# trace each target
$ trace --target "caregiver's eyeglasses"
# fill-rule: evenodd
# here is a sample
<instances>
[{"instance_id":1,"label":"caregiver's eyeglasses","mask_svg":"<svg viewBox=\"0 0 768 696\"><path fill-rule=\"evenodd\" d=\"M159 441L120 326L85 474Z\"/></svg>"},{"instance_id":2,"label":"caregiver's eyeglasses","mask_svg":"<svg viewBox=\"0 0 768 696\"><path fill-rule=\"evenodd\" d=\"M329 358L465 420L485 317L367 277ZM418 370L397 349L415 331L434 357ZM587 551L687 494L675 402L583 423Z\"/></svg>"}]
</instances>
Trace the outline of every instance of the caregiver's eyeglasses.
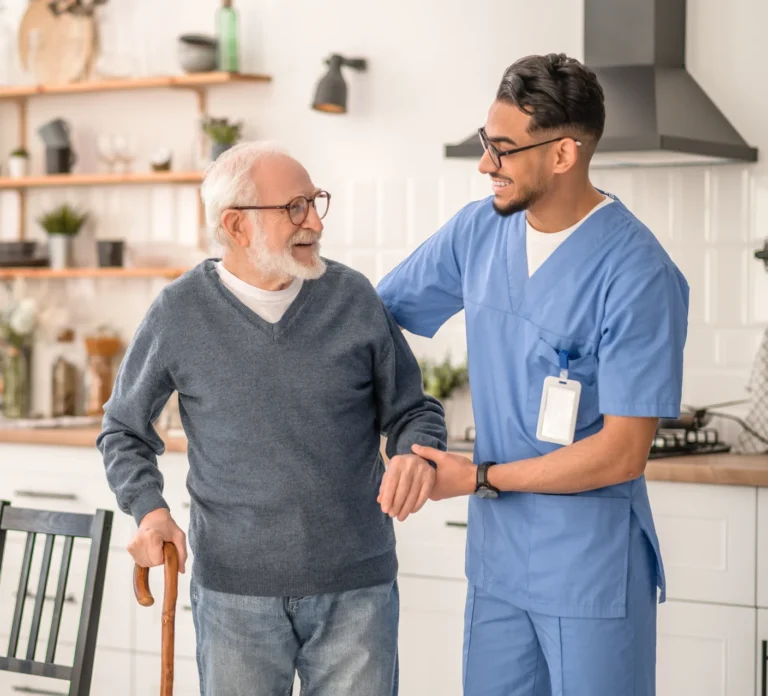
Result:
<instances>
[{"instance_id":1,"label":"caregiver's eyeglasses","mask_svg":"<svg viewBox=\"0 0 768 696\"><path fill-rule=\"evenodd\" d=\"M478 131L481 143L484 149L488 154L495 167L501 168L501 157L514 154L528 150L547 144L569 138L574 139L569 136L561 136L537 143L512 149L501 151L489 140L484 127L480 127ZM581 141L573 139L577 146L582 146Z\"/></svg>"},{"instance_id":2,"label":"caregiver's eyeglasses","mask_svg":"<svg viewBox=\"0 0 768 696\"><path fill-rule=\"evenodd\" d=\"M317 213L318 217L322 220L328 212L331 195L325 191L319 191L311 197L299 196L293 199L287 205L271 206L231 206L230 208L236 210L266 210L270 209L279 210L285 210L288 214L292 223L297 226L299 226L304 223L309 213L310 205L314 207Z\"/></svg>"}]
</instances>

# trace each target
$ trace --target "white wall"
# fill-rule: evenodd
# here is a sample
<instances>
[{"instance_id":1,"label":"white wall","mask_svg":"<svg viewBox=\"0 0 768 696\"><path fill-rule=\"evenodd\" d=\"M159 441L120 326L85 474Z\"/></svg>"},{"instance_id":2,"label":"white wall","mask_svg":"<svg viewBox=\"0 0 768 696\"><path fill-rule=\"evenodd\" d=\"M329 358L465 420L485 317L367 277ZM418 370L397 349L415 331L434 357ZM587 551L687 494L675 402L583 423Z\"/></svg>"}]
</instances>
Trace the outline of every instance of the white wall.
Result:
<instances>
[{"instance_id":1,"label":"white wall","mask_svg":"<svg viewBox=\"0 0 768 696\"><path fill-rule=\"evenodd\" d=\"M333 208L327 219L324 253L362 269L374 282L468 200L487 195L487 186L470 162L444 160L443 144L464 139L482 122L504 68L521 54L562 51L580 58L583 53L582 2L559 0L540 5L519 0L395 0L379 3L350 0L240 2L244 70L273 74L272 84L212 89L208 110L214 115L245 118L247 138L270 138L283 142L305 163L317 183L333 192ZM751 255L768 229L768 171L763 163L745 167L596 172L595 182L620 196L658 234L692 284L691 328L686 369L685 400L699 404L741 397L757 340L768 319L768 275ZM768 8L762 0L734 0L727 8L716 0L689 0L688 67L749 142L768 153L768 93L757 87L764 82L759 28L768 22ZM135 133L144 158L157 144L171 144L177 168L189 168L197 122L193 94L159 91L32 100L30 107L31 127L59 115L74 125L82 172L100 168L95 159L95 135L109 131ZM91 207L97 220L90 234L126 237L134 242L194 243L195 190L74 190L30 194L29 229L41 208L66 199ZM104 43L123 56L133 56L137 71L175 72L174 36L187 31L211 31L215 1L187 0L183 14L172 0L136 0L129 4L111 0L104 10ZM94 303L87 311L94 321L112 320L128 336L158 283L135 281L125 284L86 281L66 286ZM369 59L368 73L347 72L351 113L340 118L309 110L315 84L323 72L322 59L332 51ZM459 316L430 343L414 339L416 352L441 356L449 349L456 360L464 356L463 325ZM15 114L11 105L0 105L0 153L15 146ZM0 236L15 234L13 193L0 195ZM36 135L30 141L38 163L42 152ZM138 50L137 36L147 38L147 51ZM13 10L20 13L24 0L11 0ZM48 381L46 376L38 389L42 400ZM118 310L116 300L133 300Z\"/></svg>"}]
</instances>

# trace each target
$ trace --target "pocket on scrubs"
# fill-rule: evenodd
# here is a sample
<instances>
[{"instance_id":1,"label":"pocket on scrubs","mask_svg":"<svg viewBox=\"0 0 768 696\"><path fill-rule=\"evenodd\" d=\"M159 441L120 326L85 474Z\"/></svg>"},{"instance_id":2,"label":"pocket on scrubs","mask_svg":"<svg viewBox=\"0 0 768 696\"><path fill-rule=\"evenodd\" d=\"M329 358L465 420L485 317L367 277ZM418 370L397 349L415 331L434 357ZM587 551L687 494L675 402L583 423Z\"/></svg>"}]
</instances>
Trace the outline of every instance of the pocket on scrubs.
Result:
<instances>
[{"instance_id":1,"label":"pocket on scrubs","mask_svg":"<svg viewBox=\"0 0 768 696\"><path fill-rule=\"evenodd\" d=\"M626 611L626 599L631 503L628 498L593 497L578 495L537 495L534 502L535 506L531 530L529 566L529 597L533 608L545 614L549 606L556 615L587 618L624 618Z\"/></svg>"},{"instance_id":2,"label":"pocket on scrubs","mask_svg":"<svg viewBox=\"0 0 768 696\"><path fill-rule=\"evenodd\" d=\"M600 418L597 383L597 360L595 354L588 354L569 360L569 378L578 381L581 385L581 393L576 422L577 430L592 425ZM527 405L527 411L538 419L545 377L560 375L559 352L544 339L539 338L533 348Z\"/></svg>"}]
</instances>

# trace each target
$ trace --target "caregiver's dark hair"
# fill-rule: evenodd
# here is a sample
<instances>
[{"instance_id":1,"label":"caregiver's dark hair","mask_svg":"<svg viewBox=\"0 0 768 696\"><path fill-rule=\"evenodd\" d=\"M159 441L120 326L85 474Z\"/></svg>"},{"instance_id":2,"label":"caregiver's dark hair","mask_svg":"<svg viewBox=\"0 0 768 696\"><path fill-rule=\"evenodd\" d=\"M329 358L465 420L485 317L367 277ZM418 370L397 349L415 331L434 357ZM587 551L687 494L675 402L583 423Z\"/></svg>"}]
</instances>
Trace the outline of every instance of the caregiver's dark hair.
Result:
<instances>
[{"instance_id":1,"label":"caregiver's dark hair","mask_svg":"<svg viewBox=\"0 0 768 696\"><path fill-rule=\"evenodd\" d=\"M496 100L516 106L532 116L529 131L562 129L567 128L592 137L595 143L601 137L604 127L605 115L603 91L593 71L576 60L561 54L533 55L519 59L506 70L497 92Z\"/></svg>"}]
</instances>

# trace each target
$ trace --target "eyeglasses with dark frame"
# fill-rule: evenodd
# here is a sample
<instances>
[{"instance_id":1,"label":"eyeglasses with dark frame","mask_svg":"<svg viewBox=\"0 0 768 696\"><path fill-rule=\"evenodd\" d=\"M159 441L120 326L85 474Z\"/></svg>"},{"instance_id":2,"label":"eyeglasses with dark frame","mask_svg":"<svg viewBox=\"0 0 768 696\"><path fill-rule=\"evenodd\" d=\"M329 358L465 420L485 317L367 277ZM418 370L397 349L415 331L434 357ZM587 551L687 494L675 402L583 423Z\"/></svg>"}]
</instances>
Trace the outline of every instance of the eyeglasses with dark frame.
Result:
<instances>
[{"instance_id":1,"label":"eyeglasses with dark frame","mask_svg":"<svg viewBox=\"0 0 768 696\"><path fill-rule=\"evenodd\" d=\"M330 205L331 194L326 191L321 190L310 197L302 196L298 196L294 198L285 205L261 206L230 206L230 209L237 210L285 210L294 225L298 226L304 223L309 213L310 204L314 207L317 213L319 219L323 219L327 213Z\"/></svg>"},{"instance_id":2,"label":"eyeglasses with dark frame","mask_svg":"<svg viewBox=\"0 0 768 696\"><path fill-rule=\"evenodd\" d=\"M484 127L480 127L478 131L481 143L484 149L489 155L492 162L497 168L501 168L501 157L511 155L538 147L547 144L570 138L574 140L577 146L582 146L582 142L570 136L561 136L537 143L507 150L501 151L490 141Z\"/></svg>"}]
</instances>

